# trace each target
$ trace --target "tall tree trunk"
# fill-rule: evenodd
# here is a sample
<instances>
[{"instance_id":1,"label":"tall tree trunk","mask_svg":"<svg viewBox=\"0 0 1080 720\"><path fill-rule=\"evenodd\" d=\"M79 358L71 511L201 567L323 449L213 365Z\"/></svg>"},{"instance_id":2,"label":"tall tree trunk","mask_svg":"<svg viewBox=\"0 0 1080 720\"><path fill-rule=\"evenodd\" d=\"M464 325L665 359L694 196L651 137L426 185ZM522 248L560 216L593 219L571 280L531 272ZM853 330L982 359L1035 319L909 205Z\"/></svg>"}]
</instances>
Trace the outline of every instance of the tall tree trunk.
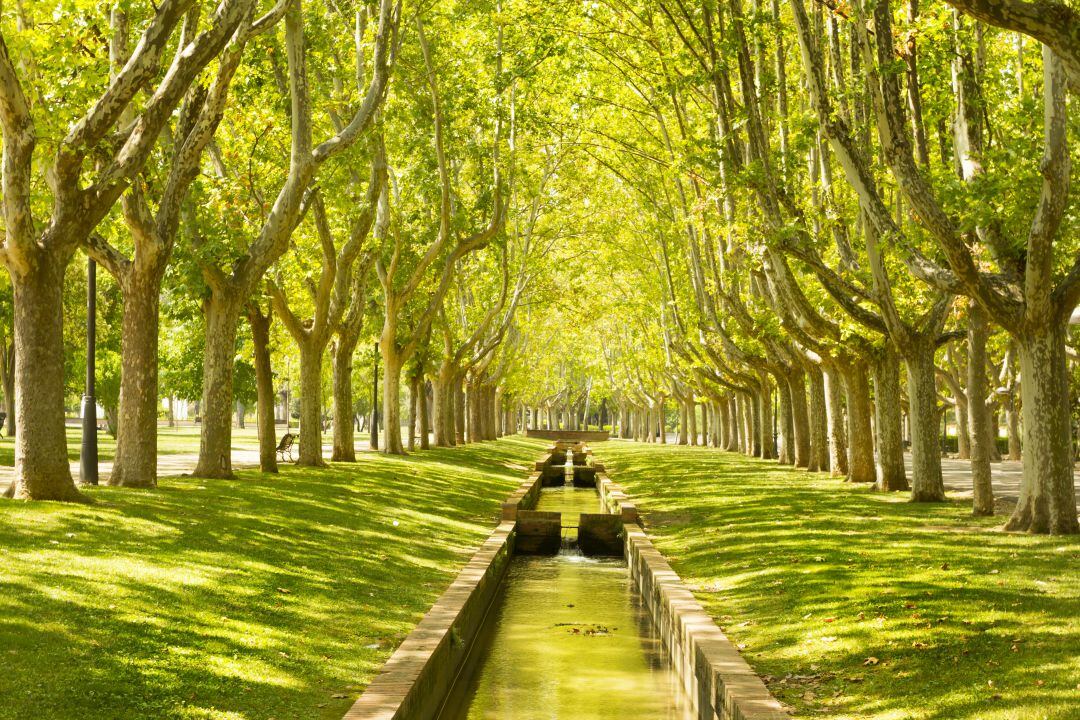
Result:
<instances>
[{"instance_id":1,"label":"tall tree trunk","mask_svg":"<svg viewBox=\"0 0 1080 720\"><path fill-rule=\"evenodd\" d=\"M400 378L403 362L396 348L392 346L395 341L393 332L388 335L384 334L384 341L380 343L383 362L383 410L382 414L384 438L383 449L384 454L404 455L405 451L401 439L400 405Z\"/></svg>"},{"instance_id":2,"label":"tall tree trunk","mask_svg":"<svg viewBox=\"0 0 1080 720\"><path fill-rule=\"evenodd\" d=\"M938 435L940 417L938 413L934 363L935 346L932 341L924 340L907 349L905 360L907 370L912 449L912 502L933 502L945 500Z\"/></svg>"},{"instance_id":3,"label":"tall tree trunk","mask_svg":"<svg viewBox=\"0 0 1080 720\"><path fill-rule=\"evenodd\" d=\"M899 359L896 351L888 341L882 355L876 359L873 376L875 396L875 427L878 449L878 485L880 490L888 492L909 490L904 462L901 415Z\"/></svg>"},{"instance_id":4,"label":"tall tree trunk","mask_svg":"<svg viewBox=\"0 0 1080 720\"><path fill-rule=\"evenodd\" d=\"M431 425L429 411L428 395L429 391L427 382L422 375L420 384L422 391L420 399L420 418L419 422L420 434L420 449L429 449L430 442L429 437L431 430Z\"/></svg>"},{"instance_id":5,"label":"tall tree trunk","mask_svg":"<svg viewBox=\"0 0 1080 720\"><path fill-rule=\"evenodd\" d=\"M828 421L823 373L819 367L815 365L809 367L808 372L809 403L808 416L811 454L808 469L812 471L825 471L829 470Z\"/></svg>"},{"instance_id":6,"label":"tall tree trunk","mask_svg":"<svg viewBox=\"0 0 1080 720\"><path fill-rule=\"evenodd\" d=\"M993 441L988 445L989 449L990 459L992 463L998 463L1002 461L1002 457L997 443L997 439L1000 434L1000 424L999 420L1000 410L1000 405L996 403L989 404L990 412L990 435Z\"/></svg>"},{"instance_id":7,"label":"tall tree trunk","mask_svg":"<svg viewBox=\"0 0 1080 720\"><path fill-rule=\"evenodd\" d=\"M743 437L742 417L740 413L740 405L737 397L734 394L730 399L728 404L729 416L728 433L725 449L735 452L740 450Z\"/></svg>"},{"instance_id":8,"label":"tall tree trunk","mask_svg":"<svg viewBox=\"0 0 1080 720\"><path fill-rule=\"evenodd\" d=\"M988 395L986 345L989 334L987 314L983 308L973 302L969 310L968 327L968 371L967 386L969 424L971 435L971 451L970 455L973 487L973 514L983 516L994 515L994 505L989 446L996 439L991 437L991 426L986 399Z\"/></svg>"},{"instance_id":9,"label":"tall tree trunk","mask_svg":"<svg viewBox=\"0 0 1080 720\"><path fill-rule=\"evenodd\" d=\"M406 444L407 450L411 452L415 450L418 415L418 405L420 402L420 388L422 377L422 373L418 373L410 376L409 387L409 394L408 431Z\"/></svg>"},{"instance_id":10,"label":"tall tree trunk","mask_svg":"<svg viewBox=\"0 0 1080 720\"><path fill-rule=\"evenodd\" d=\"M862 482L873 483L876 479L874 459L868 374L866 366L862 361L854 361L844 371L844 381L847 407L848 479L852 482Z\"/></svg>"},{"instance_id":11,"label":"tall tree trunk","mask_svg":"<svg viewBox=\"0 0 1080 720\"><path fill-rule=\"evenodd\" d=\"M1021 391L1023 439L1023 474L1018 505L1004 527L1008 530L1023 530L1034 533L1073 534L1080 532L1077 516L1072 461L1072 431L1070 420L1068 373L1066 354L1066 318L1030 328L1017 338L1021 365Z\"/></svg>"},{"instance_id":12,"label":"tall tree trunk","mask_svg":"<svg viewBox=\"0 0 1080 720\"><path fill-rule=\"evenodd\" d=\"M678 404L679 414L679 421L677 431L677 439L676 441L678 445L686 445L688 442L688 416L687 407L685 402L680 401Z\"/></svg>"},{"instance_id":13,"label":"tall tree trunk","mask_svg":"<svg viewBox=\"0 0 1080 720\"><path fill-rule=\"evenodd\" d=\"M785 375L777 373L776 378L779 415L778 421L779 435L778 462L785 465L794 465L794 457L793 420L792 414L790 386Z\"/></svg>"},{"instance_id":14,"label":"tall tree trunk","mask_svg":"<svg viewBox=\"0 0 1080 720\"><path fill-rule=\"evenodd\" d=\"M954 412L956 420L957 434L957 458L967 460L971 458L972 447L971 446L971 435L968 421L970 416L967 396L954 397ZM971 393L969 388L966 393Z\"/></svg>"},{"instance_id":15,"label":"tall tree trunk","mask_svg":"<svg viewBox=\"0 0 1080 720\"><path fill-rule=\"evenodd\" d=\"M236 336L241 303L227 291L214 290L204 303L205 325L204 376L201 410L202 422L199 459L193 475L205 478L231 478L233 474L231 462L231 420L233 400L233 379Z\"/></svg>"},{"instance_id":16,"label":"tall tree trunk","mask_svg":"<svg viewBox=\"0 0 1080 720\"><path fill-rule=\"evenodd\" d=\"M353 363L354 353L358 338L353 336L343 337L339 336L335 343L331 346L332 366L333 423L332 428L332 460L340 462L356 462L355 439L353 381Z\"/></svg>"},{"instance_id":17,"label":"tall tree trunk","mask_svg":"<svg viewBox=\"0 0 1080 720\"><path fill-rule=\"evenodd\" d=\"M17 427L15 412L15 343L13 339L3 347L3 356L0 360L2 364L4 397L6 418L3 431L11 438L16 437Z\"/></svg>"},{"instance_id":18,"label":"tall tree trunk","mask_svg":"<svg viewBox=\"0 0 1080 720\"><path fill-rule=\"evenodd\" d=\"M846 477L848 473L848 449L845 416L843 405L843 381L842 374L837 366L831 365L824 369L823 377L826 403L826 410L829 451L829 466L831 477Z\"/></svg>"},{"instance_id":19,"label":"tall tree trunk","mask_svg":"<svg viewBox=\"0 0 1080 720\"><path fill-rule=\"evenodd\" d=\"M301 386L300 409L300 428L298 465L315 467L325 465L322 456L322 371L323 351L315 341L300 345L300 382Z\"/></svg>"},{"instance_id":20,"label":"tall tree trunk","mask_svg":"<svg viewBox=\"0 0 1080 720\"><path fill-rule=\"evenodd\" d=\"M795 466L802 468L809 468L811 461L811 437L809 415L807 404L806 379L806 372L800 367L795 367L789 374L787 379L790 390L792 419L793 459Z\"/></svg>"},{"instance_id":21,"label":"tall tree trunk","mask_svg":"<svg viewBox=\"0 0 1080 720\"><path fill-rule=\"evenodd\" d=\"M480 431L482 414L481 392L477 382L473 381L466 383L466 401L467 405L466 424L466 442L471 443L477 442L483 439Z\"/></svg>"},{"instance_id":22,"label":"tall tree trunk","mask_svg":"<svg viewBox=\"0 0 1080 720\"><path fill-rule=\"evenodd\" d=\"M14 293L15 379L15 479L7 494L20 499L72 501L89 501L77 489L71 474L67 454L64 407L63 281L67 260L60 260L40 250L36 266L24 275L12 277Z\"/></svg>"},{"instance_id":23,"label":"tall tree trunk","mask_svg":"<svg viewBox=\"0 0 1080 720\"><path fill-rule=\"evenodd\" d=\"M689 445L693 446L697 446L697 409L696 404L692 398L687 401L686 408L688 424L688 429L687 427Z\"/></svg>"},{"instance_id":24,"label":"tall tree trunk","mask_svg":"<svg viewBox=\"0 0 1080 720\"><path fill-rule=\"evenodd\" d=\"M122 324L121 375L116 454L109 485L128 487L156 487L157 481L158 337L160 283L158 273L133 268L121 282L124 302Z\"/></svg>"},{"instance_id":25,"label":"tall tree trunk","mask_svg":"<svg viewBox=\"0 0 1080 720\"><path fill-rule=\"evenodd\" d=\"M1019 423L1020 414L1017 410L1017 405L1015 393L1011 392L1004 398L1008 443L1008 459L1014 461L1018 461L1022 459ZM996 436L994 439L996 444Z\"/></svg>"},{"instance_id":26,"label":"tall tree trunk","mask_svg":"<svg viewBox=\"0 0 1080 720\"><path fill-rule=\"evenodd\" d=\"M773 426L773 411L772 406L771 383L766 375L762 374L761 379L761 387L758 398L758 426L760 442L760 457L764 459L776 459L776 450Z\"/></svg>"},{"instance_id":27,"label":"tall tree trunk","mask_svg":"<svg viewBox=\"0 0 1080 720\"><path fill-rule=\"evenodd\" d=\"M433 381L433 389L432 389L434 425L434 442L436 447L447 447L453 444L452 439L453 433L448 431L452 425L448 417L451 413L451 407L449 403L449 390L451 374L447 368L446 363L442 363Z\"/></svg>"},{"instance_id":28,"label":"tall tree trunk","mask_svg":"<svg viewBox=\"0 0 1080 720\"><path fill-rule=\"evenodd\" d=\"M465 372L456 372L450 385L450 390L453 403L454 441L459 445L464 445L466 441L466 420L467 412L465 384Z\"/></svg>"},{"instance_id":29,"label":"tall tree trunk","mask_svg":"<svg viewBox=\"0 0 1080 720\"><path fill-rule=\"evenodd\" d=\"M257 395L257 424L259 444L260 471L265 472L278 473L276 454L277 441L276 436L274 410L275 396L269 346L269 335L273 315L269 312L264 315L257 307L249 305L247 315L252 335Z\"/></svg>"}]
</instances>

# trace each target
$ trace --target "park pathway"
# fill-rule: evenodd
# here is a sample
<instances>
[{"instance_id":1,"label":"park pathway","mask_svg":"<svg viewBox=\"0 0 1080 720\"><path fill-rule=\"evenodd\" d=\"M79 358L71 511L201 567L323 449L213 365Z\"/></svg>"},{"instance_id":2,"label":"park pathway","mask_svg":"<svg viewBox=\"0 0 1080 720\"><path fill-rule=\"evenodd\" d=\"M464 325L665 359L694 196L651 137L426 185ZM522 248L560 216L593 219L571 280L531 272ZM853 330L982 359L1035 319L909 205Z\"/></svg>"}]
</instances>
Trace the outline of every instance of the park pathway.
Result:
<instances>
[{"instance_id":1,"label":"park pathway","mask_svg":"<svg viewBox=\"0 0 1080 720\"><path fill-rule=\"evenodd\" d=\"M992 465L992 475L995 499L1017 502L1023 465L1017 461L1003 461ZM950 458L942 458L943 477L946 490L959 499L969 499L973 496L969 461ZM158 472L159 478L192 473L198 461L197 452L176 454L159 454ZM234 469L258 467L258 449L233 447L232 458ZM7 488L14 476L14 468L10 466L0 466L0 488ZM103 461L100 465L101 482L105 482L112 469L112 461ZM1080 468L1074 471L1074 486L1076 490L1077 506L1080 510ZM370 450L367 440L358 440L355 445L358 452ZM70 468L77 479L79 472L79 463L73 460ZM905 463L910 478L911 472L911 454L905 454ZM331 445L324 445L324 456L329 458L333 451Z\"/></svg>"}]
</instances>

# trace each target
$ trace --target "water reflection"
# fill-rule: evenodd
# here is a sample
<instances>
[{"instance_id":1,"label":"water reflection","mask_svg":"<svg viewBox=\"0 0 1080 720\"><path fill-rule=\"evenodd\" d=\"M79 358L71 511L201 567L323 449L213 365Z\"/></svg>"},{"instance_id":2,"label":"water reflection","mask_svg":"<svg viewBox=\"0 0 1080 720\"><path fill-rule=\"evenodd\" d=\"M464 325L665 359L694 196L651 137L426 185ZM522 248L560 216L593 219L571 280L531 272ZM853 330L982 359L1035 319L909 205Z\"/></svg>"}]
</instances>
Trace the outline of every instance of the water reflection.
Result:
<instances>
[{"instance_id":1,"label":"water reflection","mask_svg":"<svg viewBox=\"0 0 1080 720\"><path fill-rule=\"evenodd\" d=\"M519 556L512 560L501 598L496 601L465 673L449 697L440 720L664 720L693 720L689 701L685 698L630 584L628 570L621 560L588 558L569 553L554 557Z\"/></svg>"}]
</instances>

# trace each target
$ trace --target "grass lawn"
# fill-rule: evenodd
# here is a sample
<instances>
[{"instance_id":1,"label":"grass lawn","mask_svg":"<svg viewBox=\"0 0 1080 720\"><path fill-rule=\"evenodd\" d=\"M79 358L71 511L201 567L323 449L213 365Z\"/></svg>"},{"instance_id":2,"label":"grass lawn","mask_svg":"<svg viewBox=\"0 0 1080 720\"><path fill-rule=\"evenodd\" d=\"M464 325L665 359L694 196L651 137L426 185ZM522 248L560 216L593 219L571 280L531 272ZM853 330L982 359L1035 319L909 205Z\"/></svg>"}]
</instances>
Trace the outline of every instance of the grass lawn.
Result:
<instances>
[{"instance_id":1,"label":"grass lawn","mask_svg":"<svg viewBox=\"0 0 1080 720\"><path fill-rule=\"evenodd\" d=\"M403 459L365 453L357 464L334 464L322 471L286 466L278 477L245 470L232 482L163 477L159 490L88 489L97 503L89 507L44 503L0 502L0 718L182 718L249 719L340 718L378 668L448 584L495 523L500 501L527 475L544 442L508 439L459 449L430 450Z\"/></svg>"},{"instance_id":2,"label":"grass lawn","mask_svg":"<svg viewBox=\"0 0 1080 720\"><path fill-rule=\"evenodd\" d=\"M158 430L158 451L161 455L198 453L200 427L191 425L171 428L161 424ZM252 421L245 429L233 428L233 449L257 450L258 446L257 432ZM79 460L81 444L81 430L79 426L68 424L66 428L68 455L70 462ZM105 431L98 432L99 460L110 461L114 459L116 444L115 439ZM6 435L0 438L0 466L14 466L14 438ZM279 435L285 431L282 425Z\"/></svg>"},{"instance_id":3,"label":"grass lawn","mask_svg":"<svg viewBox=\"0 0 1080 720\"><path fill-rule=\"evenodd\" d=\"M1080 718L1080 538L1015 535L996 531L1003 519L973 519L968 503L911 504L904 494L882 494L834 480L711 449L609 442L596 448L598 457L635 498L657 545L780 700L791 706L796 716L894 720L912 718L1003 720Z\"/></svg>"}]
</instances>

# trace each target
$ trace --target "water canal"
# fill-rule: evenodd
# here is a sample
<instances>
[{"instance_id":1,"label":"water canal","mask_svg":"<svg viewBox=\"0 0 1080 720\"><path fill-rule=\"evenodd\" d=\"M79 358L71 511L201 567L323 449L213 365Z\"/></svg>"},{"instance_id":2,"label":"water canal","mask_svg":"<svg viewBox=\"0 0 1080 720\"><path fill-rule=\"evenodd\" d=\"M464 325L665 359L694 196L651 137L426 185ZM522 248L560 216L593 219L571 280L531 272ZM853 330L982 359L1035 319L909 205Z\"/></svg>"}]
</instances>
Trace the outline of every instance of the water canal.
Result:
<instances>
[{"instance_id":1,"label":"water canal","mask_svg":"<svg viewBox=\"0 0 1080 720\"><path fill-rule=\"evenodd\" d=\"M553 557L517 556L511 562L500 596L496 599L464 669L443 708L440 720L691 720L695 715L631 582L623 559L585 557L572 545ZM594 488L574 488L570 470L568 485L544 489L536 509L564 513L563 525L576 526L578 514L600 512L599 496Z\"/></svg>"}]
</instances>

